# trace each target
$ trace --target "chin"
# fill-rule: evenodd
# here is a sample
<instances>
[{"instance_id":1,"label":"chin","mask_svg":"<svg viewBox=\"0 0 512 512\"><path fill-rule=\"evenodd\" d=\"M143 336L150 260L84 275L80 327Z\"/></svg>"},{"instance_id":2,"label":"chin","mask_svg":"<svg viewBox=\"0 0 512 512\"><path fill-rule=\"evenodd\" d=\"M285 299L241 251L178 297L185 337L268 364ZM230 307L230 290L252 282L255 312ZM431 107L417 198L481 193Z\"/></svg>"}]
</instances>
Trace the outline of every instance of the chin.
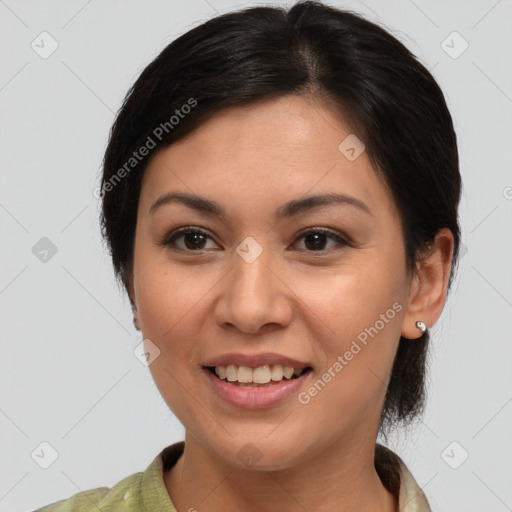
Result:
<instances>
[{"instance_id":1,"label":"chin","mask_svg":"<svg viewBox=\"0 0 512 512\"><path fill-rule=\"evenodd\" d=\"M218 445L216 442L213 450L220 457L224 459L227 464L239 470L264 471L277 471L289 469L300 464L304 452L297 452L297 446L304 446L303 434L296 439L292 436L287 435L285 438L276 436L272 439L264 437L267 433L256 436L251 436L247 435L238 437L236 436L227 440L226 445Z\"/></svg>"}]
</instances>

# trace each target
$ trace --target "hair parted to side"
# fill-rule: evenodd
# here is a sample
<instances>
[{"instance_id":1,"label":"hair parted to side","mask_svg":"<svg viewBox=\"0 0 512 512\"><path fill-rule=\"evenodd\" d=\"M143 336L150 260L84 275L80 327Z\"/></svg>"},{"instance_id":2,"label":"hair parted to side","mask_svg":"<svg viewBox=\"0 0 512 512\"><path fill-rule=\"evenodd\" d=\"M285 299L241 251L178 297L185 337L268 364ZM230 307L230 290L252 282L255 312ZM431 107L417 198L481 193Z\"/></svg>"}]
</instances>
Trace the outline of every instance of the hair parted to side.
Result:
<instances>
[{"instance_id":1,"label":"hair parted to side","mask_svg":"<svg viewBox=\"0 0 512 512\"><path fill-rule=\"evenodd\" d=\"M384 29L353 12L310 1L300 1L288 9L281 7L254 7L221 15L205 22L175 39L145 68L128 92L113 124L103 162L101 230L112 257L116 278L133 302L130 292L133 263L134 239L141 182L147 164L157 151L182 138L214 114L227 107L291 94L312 96L333 105L365 145L367 154L377 175L390 191L401 217L408 272L414 273L418 259L426 253L440 228L448 227L454 235L454 248L448 290L451 285L458 261L460 238L458 211L461 189L456 133L442 91L431 74L402 43ZM426 366L429 337L428 329L418 340L400 339L379 427L384 436L392 427L409 424L424 411ZM152 143L149 156L126 167L135 151L147 144L150 139Z\"/></svg>"}]
</instances>

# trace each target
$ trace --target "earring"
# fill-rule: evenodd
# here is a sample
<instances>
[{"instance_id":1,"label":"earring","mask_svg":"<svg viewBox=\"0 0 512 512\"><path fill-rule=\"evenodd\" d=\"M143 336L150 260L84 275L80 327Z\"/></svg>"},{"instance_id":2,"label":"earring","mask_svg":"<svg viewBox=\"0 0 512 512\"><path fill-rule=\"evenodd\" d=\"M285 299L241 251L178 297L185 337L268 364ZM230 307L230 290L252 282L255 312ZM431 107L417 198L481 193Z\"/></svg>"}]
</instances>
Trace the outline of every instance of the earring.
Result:
<instances>
[{"instance_id":1,"label":"earring","mask_svg":"<svg viewBox=\"0 0 512 512\"><path fill-rule=\"evenodd\" d=\"M416 325L423 333L428 329L423 321L417 321L416 324Z\"/></svg>"}]
</instances>

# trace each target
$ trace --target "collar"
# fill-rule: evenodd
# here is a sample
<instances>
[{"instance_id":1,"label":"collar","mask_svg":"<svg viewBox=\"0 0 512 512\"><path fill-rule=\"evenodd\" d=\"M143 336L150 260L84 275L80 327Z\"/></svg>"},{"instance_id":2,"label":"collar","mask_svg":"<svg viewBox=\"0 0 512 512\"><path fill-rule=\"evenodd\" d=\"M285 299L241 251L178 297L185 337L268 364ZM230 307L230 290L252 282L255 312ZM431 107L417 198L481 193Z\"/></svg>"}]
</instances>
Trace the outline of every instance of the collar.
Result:
<instances>
[{"instance_id":1,"label":"collar","mask_svg":"<svg viewBox=\"0 0 512 512\"><path fill-rule=\"evenodd\" d=\"M385 487L398 498L399 512L431 512L431 509L423 492L401 458L391 450L383 445L377 443L375 450L375 468ZM168 494L163 478L163 473L173 467L184 452L184 440L165 447L155 458L142 475L140 492L144 512L153 512L163 510L170 512L177 512Z\"/></svg>"},{"instance_id":2,"label":"collar","mask_svg":"<svg viewBox=\"0 0 512 512\"><path fill-rule=\"evenodd\" d=\"M429 504L423 492L402 459L394 452L383 445L377 443L375 450L375 468L384 485L398 500L398 507L400 512L432 512Z\"/></svg>"}]
</instances>

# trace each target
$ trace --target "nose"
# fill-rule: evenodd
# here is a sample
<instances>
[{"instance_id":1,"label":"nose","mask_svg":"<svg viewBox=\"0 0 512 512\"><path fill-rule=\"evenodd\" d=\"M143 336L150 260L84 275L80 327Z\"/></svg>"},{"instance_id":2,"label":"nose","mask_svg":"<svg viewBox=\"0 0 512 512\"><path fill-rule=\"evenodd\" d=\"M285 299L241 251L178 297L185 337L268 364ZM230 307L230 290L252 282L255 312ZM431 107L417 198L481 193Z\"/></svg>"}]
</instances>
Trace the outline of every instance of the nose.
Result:
<instances>
[{"instance_id":1,"label":"nose","mask_svg":"<svg viewBox=\"0 0 512 512\"><path fill-rule=\"evenodd\" d=\"M279 265L267 251L263 251L254 261L246 260L237 253L233 253L233 263L231 272L222 281L222 285L215 312L217 323L224 328L236 329L245 333L254 334L287 326L291 321L293 314L293 294Z\"/></svg>"}]
</instances>

